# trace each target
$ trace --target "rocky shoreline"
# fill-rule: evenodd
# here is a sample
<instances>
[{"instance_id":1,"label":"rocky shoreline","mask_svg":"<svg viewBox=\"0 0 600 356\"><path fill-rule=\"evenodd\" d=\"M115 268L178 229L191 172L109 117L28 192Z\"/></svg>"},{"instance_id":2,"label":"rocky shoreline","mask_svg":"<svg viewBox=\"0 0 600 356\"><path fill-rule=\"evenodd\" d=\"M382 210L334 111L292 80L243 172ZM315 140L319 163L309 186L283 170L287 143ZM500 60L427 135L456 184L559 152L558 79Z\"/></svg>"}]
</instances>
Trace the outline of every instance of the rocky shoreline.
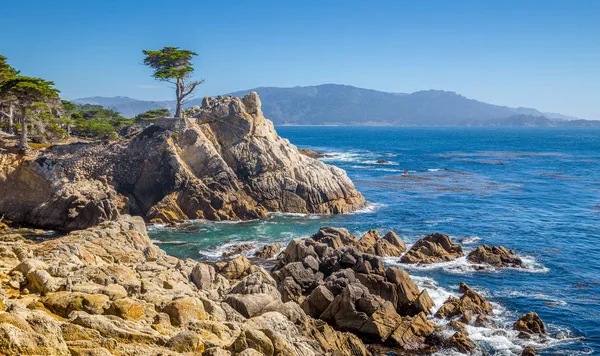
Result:
<instances>
[{"instance_id":1,"label":"rocky shoreline","mask_svg":"<svg viewBox=\"0 0 600 356\"><path fill-rule=\"evenodd\" d=\"M406 246L393 231L382 236L371 230L359 239L341 228L322 228L310 238L292 240L279 255L271 272L241 256L213 263L182 260L167 255L150 241L142 218L122 215L116 221L104 222L95 227L72 232L60 238L34 243L7 229L0 237L0 279L1 283L0 348L6 355L193 355L367 355L391 352L398 354L430 354L438 350L449 349L464 353L477 353L477 345L470 339L466 326L490 324L493 311L488 301L466 284L460 285L461 298L448 298L431 316L434 304L426 289L420 290L404 270L383 265L382 257L407 256ZM434 234L424 238L408 251L418 251L423 262L457 252L456 246L445 235ZM544 339L546 332L543 322L534 312L522 316L514 325L524 339ZM260 249L261 256L271 257L278 246ZM442 327L434 320L448 320ZM536 354L530 347L523 354Z\"/></svg>"},{"instance_id":2,"label":"rocky shoreline","mask_svg":"<svg viewBox=\"0 0 600 356\"><path fill-rule=\"evenodd\" d=\"M116 141L59 145L22 155L0 147L0 216L18 223L64 231L84 229L105 221L114 220L123 214L139 215L149 222L169 223L191 219L226 220L245 220L265 217L268 212L317 213L345 213L361 208L366 202L344 171L303 154L287 140L278 136L271 121L263 117L259 96L251 92L243 98L231 97L205 98L202 107L192 107L186 120L167 118L157 119L154 125Z\"/></svg>"}]
</instances>

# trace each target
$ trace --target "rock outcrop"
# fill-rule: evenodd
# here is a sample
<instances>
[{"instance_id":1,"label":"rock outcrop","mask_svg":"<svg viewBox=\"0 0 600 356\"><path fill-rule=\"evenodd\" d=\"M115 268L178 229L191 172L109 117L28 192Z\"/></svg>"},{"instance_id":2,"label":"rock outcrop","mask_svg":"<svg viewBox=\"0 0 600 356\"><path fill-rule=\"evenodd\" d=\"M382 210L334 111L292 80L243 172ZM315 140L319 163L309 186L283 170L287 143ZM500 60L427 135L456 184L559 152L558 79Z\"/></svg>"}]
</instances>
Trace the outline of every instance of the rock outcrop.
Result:
<instances>
[{"instance_id":1,"label":"rock outcrop","mask_svg":"<svg viewBox=\"0 0 600 356\"><path fill-rule=\"evenodd\" d=\"M471 262L475 263L488 264L494 267L499 268L511 267L520 268L525 267L523 262L516 254L513 250L509 250L502 246L494 246L480 245L473 251L467 255L467 259Z\"/></svg>"},{"instance_id":2,"label":"rock outcrop","mask_svg":"<svg viewBox=\"0 0 600 356\"><path fill-rule=\"evenodd\" d=\"M520 336L525 338L533 335L537 335L541 336L546 334L545 326L543 322L536 312L531 312L522 315L513 326L515 330L520 331Z\"/></svg>"},{"instance_id":3,"label":"rock outcrop","mask_svg":"<svg viewBox=\"0 0 600 356\"><path fill-rule=\"evenodd\" d=\"M417 241L406 254L401 257L401 263L424 264L428 264L455 260L457 258L463 256L462 247L453 243L450 237L446 235L438 233L433 233Z\"/></svg>"},{"instance_id":4,"label":"rock outcrop","mask_svg":"<svg viewBox=\"0 0 600 356\"><path fill-rule=\"evenodd\" d=\"M325 321L336 329L354 333L369 343L384 344L397 349L411 352L429 350L433 347L424 341L435 329L434 324L426 318L434 304L426 290L420 291L406 272L397 268L385 268L381 259L371 253L376 252L378 243L383 240L391 247L399 249L404 245L395 234L389 233L382 239L375 230L369 231L359 239L344 229L326 227L321 229L310 238L292 240L279 257L279 262L272 274L283 300L296 301L308 315Z\"/></svg>"},{"instance_id":5,"label":"rock outcrop","mask_svg":"<svg viewBox=\"0 0 600 356\"><path fill-rule=\"evenodd\" d=\"M269 211L279 211L305 213L345 213L362 206L366 202L343 171L302 154L289 141L278 136L271 121L263 117L260 100L255 92L241 98L231 97L207 98L202 107L191 110L193 117L181 122L165 118L131 138L109 143L76 144L53 147L24 157L0 151L0 214L13 221L68 231L86 228L101 222L117 219L119 215L127 213L144 216L150 222L171 222L186 219L205 219L216 220L261 218Z\"/></svg>"},{"instance_id":6,"label":"rock outcrop","mask_svg":"<svg viewBox=\"0 0 600 356\"><path fill-rule=\"evenodd\" d=\"M89 229L76 231L57 239L35 244L18 238L0 240L0 350L7 355L220 355L368 355L365 345L353 334L336 331L324 322L310 317L295 303L283 303L274 279L265 270L253 265L244 257L212 265L170 257L152 244L146 233L143 219L125 216Z\"/></svg>"},{"instance_id":7,"label":"rock outcrop","mask_svg":"<svg viewBox=\"0 0 600 356\"><path fill-rule=\"evenodd\" d=\"M435 317L452 319L453 318L460 318L460 321L467 324L471 322L473 318L477 316L482 317L492 315L493 311L491 305L483 296L476 292L466 284L461 282L459 289L459 291L464 294L459 298L453 297L449 297L438 310ZM482 321L484 319L481 318L478 320Z\"/></svg>"}]
</instances>

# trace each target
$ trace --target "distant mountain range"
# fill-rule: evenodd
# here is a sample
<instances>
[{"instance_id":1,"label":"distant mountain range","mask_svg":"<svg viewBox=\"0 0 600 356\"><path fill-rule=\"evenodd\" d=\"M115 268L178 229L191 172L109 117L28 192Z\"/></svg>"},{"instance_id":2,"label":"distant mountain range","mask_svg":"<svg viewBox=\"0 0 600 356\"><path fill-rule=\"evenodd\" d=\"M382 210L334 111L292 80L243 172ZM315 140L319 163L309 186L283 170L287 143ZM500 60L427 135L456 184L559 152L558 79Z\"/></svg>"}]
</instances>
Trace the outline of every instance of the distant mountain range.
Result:
<instances>
[{"instance_id":1,"label":"distant mountain range","mask_svg":"<svg viewBox=\"0 0 600 356\"><path fill-rule=\"evenodd\" d=\"M409 94L391 93L336 84L327 84L314 86L286 88L262 87L231 93L236 96L242 96L254 90L260 95L264 115L278 125L409 125L474 126L600 126L600 121L591 121L560 114L543 112L530 108L514 108L490 104L467 98L454 92L435 90L421 91ZM115 109L125 116L130 117L151 109L167 108L172 111L175 106L175 101L146 101L123 97L89 97L73 100L76 104L94 104ZM202 97L188 101L187 106L201 105Z\"/></svg>"}]
</instances>

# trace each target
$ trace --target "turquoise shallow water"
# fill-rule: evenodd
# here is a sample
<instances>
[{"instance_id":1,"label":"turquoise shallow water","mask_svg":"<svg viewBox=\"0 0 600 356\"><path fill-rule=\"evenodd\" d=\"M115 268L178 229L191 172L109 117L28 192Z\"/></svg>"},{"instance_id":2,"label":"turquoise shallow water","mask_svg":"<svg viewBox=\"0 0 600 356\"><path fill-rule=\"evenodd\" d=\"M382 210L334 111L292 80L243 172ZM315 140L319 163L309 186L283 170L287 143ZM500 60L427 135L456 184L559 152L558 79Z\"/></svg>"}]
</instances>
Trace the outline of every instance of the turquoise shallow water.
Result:
<instances>
[{"instance_id":1,"label":"turquoise shallow water","mask_svg":"<svg viewBox=\"0 0 600 356\"><path fill-rule=\"evenodd\" d=\"M344 168L371 205L358 213L334 216L274 214L265 220L236 223L192 222L175 229L153 227L150 231L152 237L170 254L198 259L216 259L231 245L247 241L255 248L275 241L286 242L293 238L308 236L324 225L344 227L359 235L370 229L394 230L409 244L434 231L445 232L461 243L467 252L479 244L503 245L517 251L528 264L528 270L476 271L463 260L424 268L406 268L420 285L427 288L439 305L449 294L456 294L460 280L474 286L496 304L499 322L504 328L488 329L472 328L469 332L487 354L505 355L518 354L526 342L519 340L510 331L510 325L522 313L535 310L547 324L552 338L538 346L540 355L600 354L600 194L600 129L513 128L298 127L277 127L278 133L298 146L321 150L333 156L322 161ZM376 164L377 159L389 160L388 164ZM400 177L405 170L409 171L409 178ZM397 264L393 258L387 264Z\"/></svg>"}]
</instances>

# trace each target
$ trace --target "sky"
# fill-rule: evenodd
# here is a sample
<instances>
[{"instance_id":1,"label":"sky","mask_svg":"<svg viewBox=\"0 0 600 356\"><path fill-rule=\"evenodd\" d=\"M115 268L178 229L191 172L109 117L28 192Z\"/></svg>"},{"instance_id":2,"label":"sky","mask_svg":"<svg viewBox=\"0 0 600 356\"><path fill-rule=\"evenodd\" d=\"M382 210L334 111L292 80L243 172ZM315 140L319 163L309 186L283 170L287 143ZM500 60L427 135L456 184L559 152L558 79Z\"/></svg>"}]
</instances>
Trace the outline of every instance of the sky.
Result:
<instances>
[{"instance_id":1,"label":"sky","mask_svg":"<svg viewBox=\"0 0 600 356\"><path fill-rule=\"evenodd\" d=\"M548 112L556 112L588 119L600 119L600 1L508 0L336 1L275 1L77 0L8 0L3 2L0 36L0 51L22 74L54 81L66 99L94 96L125 96L146 100L172 100L175 94L168 84L153 80L150 69L144 66L142 50L174 46L198 52L194 61L196 78L206 80L195 96L215 95L262 86L288 87L335 83L385 91L406 93L431 89L449 90L478 100L500 105L531 107Z\"/></svg>"}]
</instances>

